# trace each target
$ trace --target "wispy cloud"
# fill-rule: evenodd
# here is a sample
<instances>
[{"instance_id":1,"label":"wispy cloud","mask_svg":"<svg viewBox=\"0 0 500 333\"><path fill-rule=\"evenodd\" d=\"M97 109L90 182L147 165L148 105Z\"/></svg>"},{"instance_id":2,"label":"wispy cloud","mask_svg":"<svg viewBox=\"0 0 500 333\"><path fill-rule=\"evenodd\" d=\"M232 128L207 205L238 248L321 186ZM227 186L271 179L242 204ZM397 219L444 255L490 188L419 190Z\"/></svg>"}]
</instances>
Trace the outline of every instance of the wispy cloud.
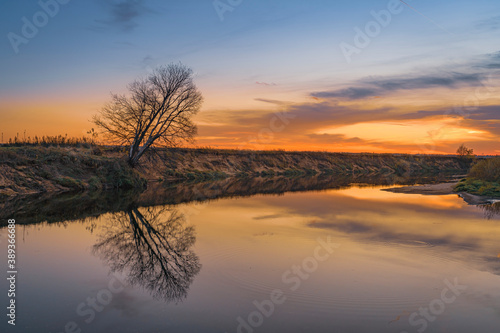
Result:
<instances>
[{"instance_id":1,"label":"wispy cloud","mask_svg":"<svg viewBox=\"0 0 500 333\"><path fill-rule=\"evenodd\" d=\"M476 29L480 30L495 31L500 29L500 16L494 16L487 19L476 22L475 27Z\"/></svg>"},{"instance_id":2,"label":"wispy cloud","mask_svg":"<svg viewBox=\"0 0 500 333\"><path fill-rule=\"evenodd\" d=\"M462 64L445 64L439 68L422 69L419 73L413 72L390 76L372 76L359 79L355 81L349 86L336 89L315 92L311 93L312 97L318 98L344 100L360 100L393 94L403 91L419 90L440 88L447 89L457 89L467 87L475 88L482 85L491 76L491 71L488 70L500 68L500 52L496 52L479 56Z\"/></svg>"},{"instance_id":3,"label":"wispy cloud","mask_svg":"<svg viewBox=\"0 0 500 333\"><path fill-rule=\"evenodd\" d=\"M139 24L135 21L140 17L150 12L151 12L145 4L147 0L103 0L98 2L104 6L107 16L105 19L95 20L97 24L96 30L103 30L107 28L117 29L124 32L129 32L135 29Z\"/></svg>"},{"instance_id":4,"label":"wispy cloud","mask_svg":"<svg viewBox=\"0 0 500 333\"><path fill-rule=\"evenodd\" d=\"M255 82L257 85L266 86L276 86L278 85L274 83L260 82L259 81Z\"/></svg>"},{"instance_id":5,"label":"wispy cloud","mask_svg":"<svg viewBox=\"0 0 500 333\"><path fill-rule=\"evenodd\" d=\"M379 91L375 88L350 87L350 88L343 89L331 91L317 92L312 94L313 97L322 98L340 98L352 100L363 99L368 97L372 97L378 95Z\"/></svg>"},{"instance_id":6,"label":"wispy cloud","mask_svg":"<svg viewBox=\"0 0 500 333\"><path fill-rule=\"evenodd\" d=\"M500 52L495 52L497 53L489 54L483 57L483 59L478 62L479 63L474 66L479 68L496 69L500 69Z\"/></svg>"},{"instance_id":7,"label":"wispy cloud","mask_svg":"<svg viewBox=\"0 0 500 333\"><path fill-rule=\"evenodd\" d=\"M478 87L487 75L483 73L468 73L450 72L446 73L421 75L410 74L408 75L381 77L369 77L361 79L355 82L354 86L342 89L312 93L311 96L322 98L335 98L349 100L356 100L386 95L403 90L412 90L434 88L443 88L454 89L466 86Z\"/></svg>"},{"instance_id":8,"label":"wispy cloud","mask_svg":"<svg viewBox=\"0 0 500 333\"><path fill-rule=\"evenodd\" d=\"M318 143L340 143L338 142L345 143L364 143L367 141L357 137L352 137L350 138L345 135L341 134L328 134L324 133L326 134L308 134L307 136L315 142Z\"/></svg>"},{"instance_id":9,"label":"wispy cloud","mask_svg":"<svg viewBox=\"0 0 500 333\"><path fill-rule=\"evenodd\" d=\"M444 74L426 75L406 78L400 77L376 78L366 79L365 82L370 85L375 86L384 91L407 90L422 89L438 87L453 88L457 88L463 86L476 86L480 84L485 75L481 73L466 74L462 73L448 73Z\"/></svg>"},{"instance_id":10,"label":"wispy cloud","mask_svg":"<svg viewBox=\"0 0 500 333\"><path fill-rule=\"evenodd\" d=\"M277 100L266 99L260 98L256 98L255 101L259 101L261 102L268 103L276 105L287 105L292 104L289 102Z\"/></svg>"}]
</instances>

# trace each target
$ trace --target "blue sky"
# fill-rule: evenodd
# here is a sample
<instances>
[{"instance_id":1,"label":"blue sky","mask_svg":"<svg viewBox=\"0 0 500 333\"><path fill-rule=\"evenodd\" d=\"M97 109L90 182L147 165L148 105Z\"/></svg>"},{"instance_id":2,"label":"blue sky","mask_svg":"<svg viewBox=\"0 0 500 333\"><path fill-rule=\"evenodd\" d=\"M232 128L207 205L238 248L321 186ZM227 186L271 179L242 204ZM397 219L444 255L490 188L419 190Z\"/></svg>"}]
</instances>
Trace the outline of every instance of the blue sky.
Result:
<instances>
[{"instance_id":1,"label":"blue sky","mask_svg":"<svg viewBox=\"0 0 500 333\"><path fill-rule=\"evenodd\" d=\"M163 1L151 0L71 0L66 4L59 4L59 9L27 44L20 44L16 53L7 35L12 32L22 37L23 16L32 22L34 16L43 9L37 0L4 0L1 6L0 28L2 37L0 43L0 117L17 125L19 131L27 128L33 135L44 130L50 132L65 126L77 134L92 126L88 123L77 125L95 113L109 97L109 92L125 92L126 84L158 65L181 61L194 69L197 82L205 97L205 105L199 117L201 141L205 144L228 146L235 138L209 140L215 127L208 128L215 118L233 128L252 112L275 112L277 107L261 100L281 101L283 105L305 105L320 92L342 91L365 83L370 76L385 80L420 74L449 76L454 72L469 74L478 72L475 68L499 51L498 42L500 35L500 4L492 0L466 1L446 1L414 0L399 4L403 10L400 14L391 15L391 22L372 38L370 44L352 56L349 64L340 47L341 43L354 44L355 28L364 29L373 18L371 12L386 10L390 0L329 1L267 0L220 0L224 4L233 3L232 10L224 12L222 22L212 0ZM464 97L471 90L467 84L451 87L428 86L430 93L421 91L421 87L401 91L398 96L385 101L385 108L411 104L415 94L405 97L400 94L419 91L426 96L444 87L442 103L434 102L422 107L425 112L445 109L451 93ZM241 120L225 120L228 113L241 112ZM45 118L52 123L38 130L33 119L38 123ZM480 102L487 107L496 103L489 98ZM350 138L359 138L358 134L343 132ZM12 135L14 125L2 130ZM299 138L290 134L289 145ZM331 100L316 103L346 103ZM374 138L370 141L384 142L383 138ZM284 144L285 140L276 140L275 145ZM325 149L341 149L326 144ZM311 129L311 134L326 134ZM57 0L41 0L47 4ZM452 148L442 145L441 151ZM355 108L367 108L365 103ZM495 83L496 77L487 79ZM221 133L228 130L218 127Z\"/></svg>"}]
</instances>

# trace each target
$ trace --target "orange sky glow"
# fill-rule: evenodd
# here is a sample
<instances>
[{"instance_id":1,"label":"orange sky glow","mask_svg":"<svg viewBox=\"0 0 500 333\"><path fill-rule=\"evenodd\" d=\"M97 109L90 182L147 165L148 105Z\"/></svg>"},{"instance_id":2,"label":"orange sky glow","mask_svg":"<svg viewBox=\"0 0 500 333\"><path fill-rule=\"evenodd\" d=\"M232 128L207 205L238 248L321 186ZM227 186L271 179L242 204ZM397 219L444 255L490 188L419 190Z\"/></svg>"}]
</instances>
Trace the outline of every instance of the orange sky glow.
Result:
<instances>
[{"instance_id":1,"label":"orange sky glow","mask_svg":"<svg viewBox=\"0 0 500 333\"><path fill-rule=\"evenodd\" d=\"M316 5L301 1L284 1L282 6L274 6L268 1L249 2L223 20L214 12L210 2L195 7L182 2L156 15L138 2L125 1L133 15L120 16L122 3L116 8L108 0L106 9L97 3L71 3L27 44L11 45L6 37L0 52L0 129L4 143L16 136L21 138L48 135L83 136L94 126L90 120L110 98L110 93L127 93L127 84L137 78L146 76L157 66L180 62L193 69L194 80L205 98L203 107L194 120L199 129L194 146L237 149L269 149L390 153L453 154L462 142L479 154L500 154L500 53L498 47L498 3L490 0L457 3L453 1L415 3L415 9L433 19L427 20L402 4L388 26L384 27L363 46L355 32L373 20L371 10L383 10L387 4L361 0L325 2ZM20 18L41 9L33 3L10 3L2 24L4 36L11 32L22 33ZM357 50L347 55L344 45L350 45Z\"/></svg>"}]
</instances>

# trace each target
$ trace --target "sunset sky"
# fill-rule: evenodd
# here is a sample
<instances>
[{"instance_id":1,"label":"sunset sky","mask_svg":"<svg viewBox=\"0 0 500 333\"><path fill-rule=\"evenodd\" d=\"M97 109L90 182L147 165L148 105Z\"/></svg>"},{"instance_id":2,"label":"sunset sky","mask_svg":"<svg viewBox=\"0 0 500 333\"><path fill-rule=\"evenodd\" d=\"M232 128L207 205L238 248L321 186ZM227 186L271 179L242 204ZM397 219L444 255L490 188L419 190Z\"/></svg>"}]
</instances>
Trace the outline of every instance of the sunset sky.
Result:
<instances>
[{"instance_id":1,"label":"sunset sky","mask_svg":"<svg viewBox=\"0 0 500 333\"><path fill-rule=\"evenodd\" d=\"M174 1L152 0L2 0L0 15L0 128L5 140L17 134L81 136L93 126L89 119L110 99L110 93L125 93L127 84L159 65L181 62L193 69L196 82L206 100L195 120L199 129L196 145L223 148L304 150L364 152L451 153L463 142L480 154L500 154L500 3L496 0L409 0L404 2L396 0L190 0Z\"/></svg>"}]
</instances>

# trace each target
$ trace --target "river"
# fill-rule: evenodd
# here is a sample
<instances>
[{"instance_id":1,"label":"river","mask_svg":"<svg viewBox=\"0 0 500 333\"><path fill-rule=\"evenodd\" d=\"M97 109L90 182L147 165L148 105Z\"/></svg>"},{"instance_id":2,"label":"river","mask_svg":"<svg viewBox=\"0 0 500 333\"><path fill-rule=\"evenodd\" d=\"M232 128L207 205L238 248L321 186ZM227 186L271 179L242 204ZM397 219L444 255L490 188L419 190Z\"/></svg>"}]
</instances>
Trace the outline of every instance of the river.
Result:
<instances>
[{"instance_id":1,"label":"river","mask_svg":"<svg viewBox=\"0 0 500 333\"><path fill-rule=\"evenodd\" d=\"M67 220L42 209L46 204L38 202L40 215L28 223L17 225L17 317L15 328L9 327L9 332L192 332L297 332L388 333L415 332L494 333L500 326L500 218L493 206L470 206L457 195L428 195L396 193L384 191L389 185L350 184L331 188L308 189L284 188L279 194L256 190L252 195L218 195L206 190L195 189L196 201L183 199L181 190L176 189L168 200L150 205L131 202L94 211ZM2 262L6 262L7 227L0 230L2 249ZM58 209L71 211L71 203L63 200ZM5 316L1 327L7 327Z\"/></svg>"}]
</instances>

